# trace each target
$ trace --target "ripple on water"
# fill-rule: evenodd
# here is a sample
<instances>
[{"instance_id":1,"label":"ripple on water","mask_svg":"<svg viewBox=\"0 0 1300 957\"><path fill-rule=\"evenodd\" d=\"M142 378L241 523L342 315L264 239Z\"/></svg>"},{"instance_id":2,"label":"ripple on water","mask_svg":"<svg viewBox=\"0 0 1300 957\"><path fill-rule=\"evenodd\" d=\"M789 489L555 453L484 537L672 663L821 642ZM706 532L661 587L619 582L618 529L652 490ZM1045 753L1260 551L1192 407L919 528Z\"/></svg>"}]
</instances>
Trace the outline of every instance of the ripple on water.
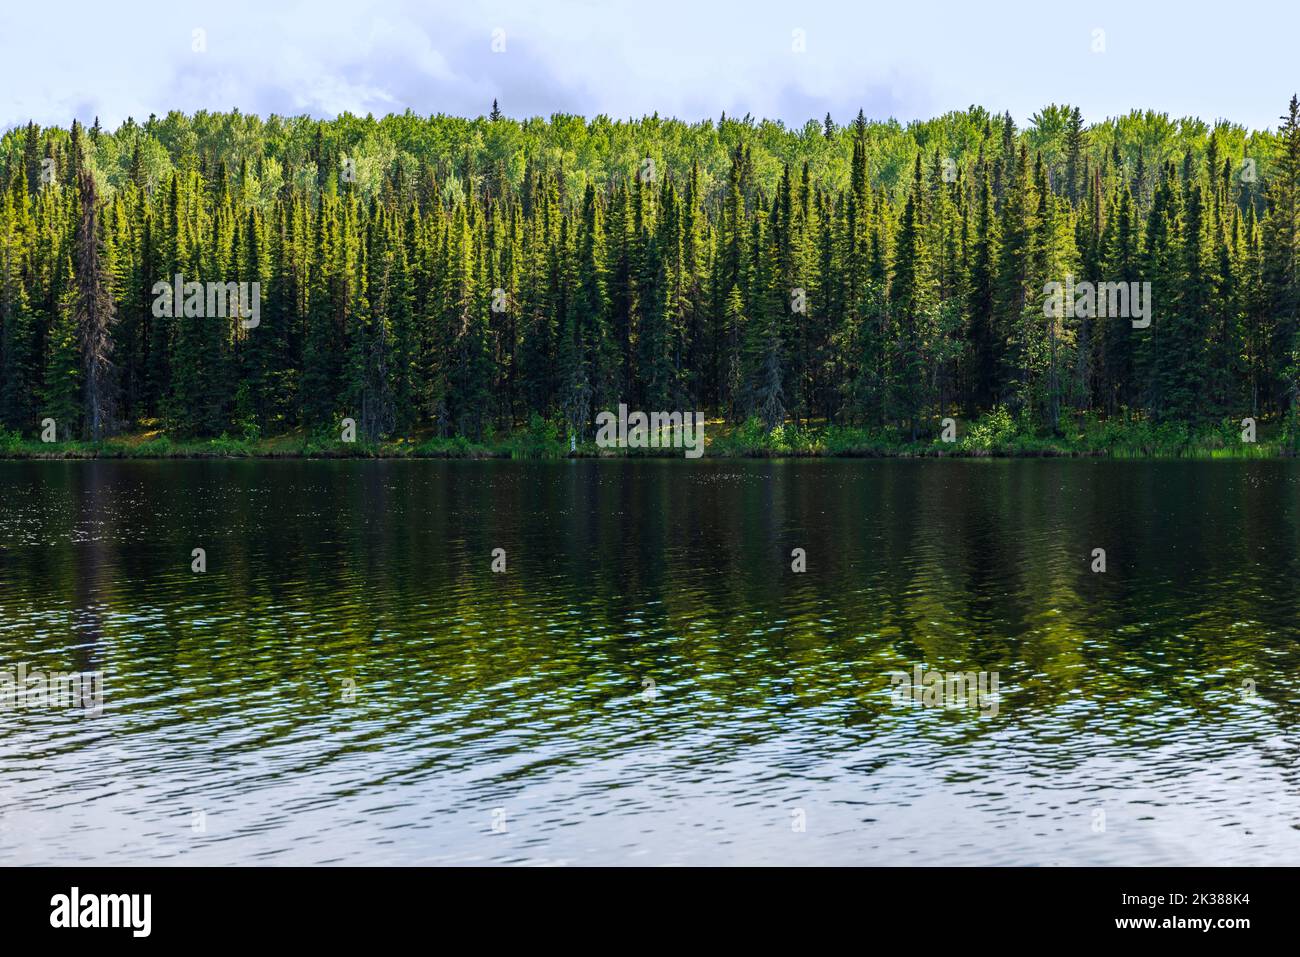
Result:
<instances>
[{"instance_id":1,"label":"ripple on water","mask_svg":"<svg viewBox=\"0 0 1300 957\"><path fill-rule=\"evenodd\" d=\"M0 538L0 667L104 672L104 710L92 717L64 707L0 710L0 860L13 863L797 863L1116 864L1274 863L1300 851L1300 738L1296 732L1297 463L918 462L165 462L0 463ZM895 704L889 675L915 668L998 674L998 715ZM206 549L207 573L189 570L194 547ZM506 573L490 571L492 549L506 549ZM1093 548L1106 549L1106 573L1091 572ZM807 572L791 571L793 548L806 550Z\"/></svg>"}]
</instances>

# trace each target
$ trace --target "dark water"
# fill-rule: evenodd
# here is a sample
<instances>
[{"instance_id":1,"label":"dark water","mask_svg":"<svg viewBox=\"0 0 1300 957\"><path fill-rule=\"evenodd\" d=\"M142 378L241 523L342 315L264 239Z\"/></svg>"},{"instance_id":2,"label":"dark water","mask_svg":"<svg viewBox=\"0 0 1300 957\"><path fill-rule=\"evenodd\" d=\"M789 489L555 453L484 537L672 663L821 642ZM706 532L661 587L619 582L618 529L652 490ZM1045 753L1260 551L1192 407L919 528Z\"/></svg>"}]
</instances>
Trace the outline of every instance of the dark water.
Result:
<instances>
[{"instance_id":1,"label":"dark water","mask_svg":"<svg viewBox=\"0 0 1300 957\"><path fill-rule=\"evenodd\" d=\"M1300 464L1277 462L917 461L679 462L0 462L0 670L103 671L103 713L46 705L0 709L0 863L724 863L1133 864L1294 863L1300 854ZM891 697L891 674L915 667L997 675L996 716L987 709L910 706ZM791 549L805 549L807 572L791 571ZM206 549L207 572L192 572L192 549ZM1106 572L1092 572L1094 548L1106 549ZM505 573L490 569L495 548L506 550Z\"/></svg>"}]
</instances>

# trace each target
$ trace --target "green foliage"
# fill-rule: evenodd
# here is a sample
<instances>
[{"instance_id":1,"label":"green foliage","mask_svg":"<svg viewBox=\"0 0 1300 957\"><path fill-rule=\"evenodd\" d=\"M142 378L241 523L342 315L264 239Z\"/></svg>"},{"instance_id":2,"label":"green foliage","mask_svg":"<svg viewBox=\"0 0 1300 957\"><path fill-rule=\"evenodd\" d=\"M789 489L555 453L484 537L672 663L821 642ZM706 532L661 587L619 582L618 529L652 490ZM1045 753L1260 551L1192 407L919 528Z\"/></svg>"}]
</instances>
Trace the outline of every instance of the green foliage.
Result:
<instances>
[{"instance_id":1,"label":"green foliage","mask_svg":"<svg viewBox=\"0 0 1300 957\"><path fill-rule=\"evenodd\" d=\"M56 418L61 442L160 420L179 446L250 454L272 438L302 431L306 455L563 455L590 452L596 414L624 402L639 410L706 411L737 427L716 444L730 454L981 454L1249 452L1215 424L1252 415L1273 438L1257 447L1296 450L1300 381L1300 105L1294 102L1275 133L1138 111L1088 127L1076 107L1050 104L1024 129L977 106L926 121L781 124L744 117L690 124L654 116L638 120L421 116L298 118L175 112L108 132L19 127L0 138L0 427L29 434L43 416ZM1090 312L1044 315L1045 289L1064 280L1151 283L1151 326ZM160 314L155 284L184 281L259 284L260 324L180 308ZM954 446L932 440L948 414L973 424ZM357 443L340 443L336 424L345 416L358 422ZM54 159L55 181L41 179L44 157Z\"/></svg>"},{"instance_id":2,"label":"green foliage","mask_svg":"<svg viewBox=\"0 0 1300 957\"><path fill-rule=\"evenodd\" d=\"M168 458L173 454L175 447L171 440L166 435L161 435L148 440L137 446L135 451L141 457L147 457Z\"/></svg>"},{"instance_id":3,"label":"green foliage","mask_svg":"<svg viewBox=\"0 0 1300 957\"><path fill-rule=\"evenodd\" d=\"M1003 450L1011 447L1017 437L1017 425L1004 405L999 405L972 424L961 444L964 449L989 452Z\"/></svg>"},{"instance_id":4,"label":"green foliage","mask_svg":"<svg viewBox=\"0 0 1300 957\"><path fill-rule=\"evenodd\" d=\"M545 420L535 412L531 417L527 428L514 435L505 445L513 458L534 458L561 457L569 452L563 441L560 427L557 423Z\"/></svg>"}]
</instances>

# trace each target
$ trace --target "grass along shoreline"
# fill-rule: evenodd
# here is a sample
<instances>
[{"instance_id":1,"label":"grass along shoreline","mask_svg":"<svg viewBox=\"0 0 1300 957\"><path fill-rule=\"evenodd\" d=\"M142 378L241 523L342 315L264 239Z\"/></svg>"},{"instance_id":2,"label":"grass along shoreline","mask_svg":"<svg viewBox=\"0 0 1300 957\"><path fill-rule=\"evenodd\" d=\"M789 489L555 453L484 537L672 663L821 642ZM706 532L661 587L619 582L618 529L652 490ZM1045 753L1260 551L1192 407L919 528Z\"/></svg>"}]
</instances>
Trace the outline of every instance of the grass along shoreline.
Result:
<instances>
[{"instance_id":1,"label":"grass along shoreline","mask_svg":"<svg viewBox=\"0 0 1300 957\"><path fill-rule=\"evenodd\" d=\"M1297 434L1282 423L1260 421L1254 442L1246 441L1242 422L1227 420L1194 429L1175 423L1156 424L1142 418L1101 420L1089 414L1070 418L1056 435L1037 435L1000 408L969 424L957 419L955 440L945 443L938 432L915 440L895 427L876 429L835 425L786 423L770 431L755 419L738 425L714 419L705 424L706 458L859 457L1100 457L1123 458L1284 458L1297 456ZM296 431L272 437L222 437L207 439L175 439L155 428L119 435L97 443L77 440L48 442L0 430L0 459L200 459L233 458L293 459L308 458L604 458L683 457L682 448L601 449L590 439L571 448L561 425L535 419L529 426L502 437L490 436L482 441L421 435L376 442L341 442L338 433Z\"/></svg>"}]
</instances>

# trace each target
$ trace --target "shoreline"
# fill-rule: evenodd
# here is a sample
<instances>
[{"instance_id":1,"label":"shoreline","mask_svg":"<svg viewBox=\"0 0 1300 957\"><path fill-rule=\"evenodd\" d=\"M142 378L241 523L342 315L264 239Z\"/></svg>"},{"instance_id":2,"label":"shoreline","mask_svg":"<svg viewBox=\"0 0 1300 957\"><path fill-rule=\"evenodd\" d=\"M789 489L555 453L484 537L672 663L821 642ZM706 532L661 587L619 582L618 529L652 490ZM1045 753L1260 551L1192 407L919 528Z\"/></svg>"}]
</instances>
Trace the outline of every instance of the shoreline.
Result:
<instances>
[{"instance_id":1,"label":"shoreline","mask_svg":"<svg viewBox=\"0 0 1300 957\"><path fill-rule=\"evenodd\" d=\"M1039 436L1004 416L980 419L957 431L911 439L898 427L866 428L824 423L784 424L767 431L755 419L738 424L716 420L707 424L702 455L688 455L680 437L665 431L654 446L608 447L589 440L572 446L561 425L539 421L501 436L490 433L481 441L419 433L378 441L343 441L339 431L298 429L265 437L172 438L162 429L149 424L96 442L74 439L50 442L0 430L0 460L329 459L697 459L707 459L1054 458L1171 459L1289 459L1298 456L1297 442L1282 422L1271 421L1247 432L1234 422L1209 423L1196 427L1138 419L1101 421L1086 419L1059 433Z\"/></svg>"},{"instance_id":2,"label":"shoreline","mask_svg":"<svg viewBox=\"0 0 1300 957\"><path fill-rule=\"evenodd\" d=\"M188 444L166 450L62 443L56 447L0 449L0 461L19 461L310 460L621 460L685 460L892 459L1092 459L1139 460L1289 460L1298 457L1294 450L1272 445L1244 449L1191 447L1181 449L1157 448L1144 450L1049 447L1027 449L1009 448L943 448L923 446L877 447L838 450L708 449L696 459L686 458L679 449L609 450L529 454L503 448L472 448L461 450L425 450L407 447L370 446L355 448L269 449L216 447Z\"/></svg>"}]
</instances>

